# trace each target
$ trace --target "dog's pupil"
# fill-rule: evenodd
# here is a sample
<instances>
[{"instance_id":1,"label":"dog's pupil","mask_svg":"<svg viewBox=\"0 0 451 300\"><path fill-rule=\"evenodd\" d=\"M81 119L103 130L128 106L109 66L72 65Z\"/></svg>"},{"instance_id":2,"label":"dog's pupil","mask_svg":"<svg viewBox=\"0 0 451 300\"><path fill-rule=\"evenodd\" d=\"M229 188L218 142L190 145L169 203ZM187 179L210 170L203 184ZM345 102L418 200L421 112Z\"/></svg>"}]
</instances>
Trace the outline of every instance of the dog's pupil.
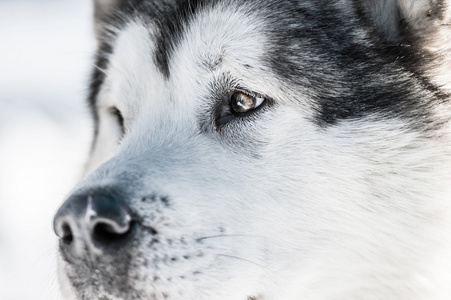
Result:
<instances>
[{"instance_id":1,"label":"dog's pupil","mask_svg":"<svg viewBox=\"0 0 451 300\"><path fill-rule=\"evenodd\" d=\"M255 108L255 98L241 92L238 92L232 95L232 106L235 112L241 113L246 112L254 108Z\"/></svg>"}]
</instances>

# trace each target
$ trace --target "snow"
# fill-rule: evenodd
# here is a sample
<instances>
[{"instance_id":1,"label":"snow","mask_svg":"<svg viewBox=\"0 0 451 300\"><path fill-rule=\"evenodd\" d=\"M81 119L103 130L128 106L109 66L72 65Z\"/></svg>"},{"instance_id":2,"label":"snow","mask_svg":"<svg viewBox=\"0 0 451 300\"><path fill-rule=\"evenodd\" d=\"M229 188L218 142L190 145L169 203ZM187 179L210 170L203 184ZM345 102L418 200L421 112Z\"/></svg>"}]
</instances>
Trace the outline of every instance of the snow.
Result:
<instances>
[{"instance_id":1,"label":"snow","mask_svg":"<svg viewBox=\"0 0 451 300\"><path fill-rule=\"evenodd\" d=\"M46 300L59 299L56 271L57 239L52 230L52 218L61 203L80 178L81 170L90 147L92 126L89 119L89 112L84 101L93 50L95 46L92 30L90 0L0 0L0 300Z\"/></svg>"}]
</instances>

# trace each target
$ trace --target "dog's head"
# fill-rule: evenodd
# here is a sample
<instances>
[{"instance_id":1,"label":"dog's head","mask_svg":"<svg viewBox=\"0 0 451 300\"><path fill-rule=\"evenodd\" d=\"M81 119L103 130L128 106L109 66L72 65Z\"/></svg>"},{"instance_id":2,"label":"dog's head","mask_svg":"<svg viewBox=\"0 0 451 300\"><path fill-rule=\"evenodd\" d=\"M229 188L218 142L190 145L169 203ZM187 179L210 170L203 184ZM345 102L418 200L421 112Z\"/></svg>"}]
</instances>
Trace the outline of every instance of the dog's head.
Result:
<instances>
[{"instance_id":1,"label":"dog's head","mask_svg":"<svg viewBox=\"0 0 451 300\"><path fill-rule=\"evenodd\" d=\"M450 178L450 146L444 129L448 118L446 78L424 70L442 70L434 65L442 51L427 48L425 43L445 30L439 24L446 16L443 2L411 1L110 1L96 1L98 49L89 98L95 121L95 138L86 177L60 209L55 218L55 230L60 239L62 281L69 294L78 299L194 299L198 300L295 299L363 299L367 293L383 299L411 299L430 290L442 295L448 286L445 260L438 256L449 242L447 182Z\"/></svg>"}]
</instances>

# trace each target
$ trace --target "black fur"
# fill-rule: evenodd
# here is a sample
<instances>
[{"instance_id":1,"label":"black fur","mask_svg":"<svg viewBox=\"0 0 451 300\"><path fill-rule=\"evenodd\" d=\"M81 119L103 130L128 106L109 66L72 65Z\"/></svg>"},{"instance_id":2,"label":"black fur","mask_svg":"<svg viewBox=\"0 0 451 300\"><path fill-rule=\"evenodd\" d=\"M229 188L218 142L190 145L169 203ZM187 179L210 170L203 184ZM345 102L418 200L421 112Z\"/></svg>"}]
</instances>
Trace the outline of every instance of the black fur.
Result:
<instances>
[{"instance_id":1,"label":"black fur","mask_svg":"<svg viewBox=\"0 0 451 300\"><path fill-rule=\"evenodd\" d=\"M290 81L292 85L299 86L312 91L312 95L316 95L314 100L318 105L316 121L320 126L331 125L343 119L361 118L371 114L378 113L386 116L413 119L417 124L420 120L429 123L428 105L446 97L424 76L422 68L429 55L409 44L394 44L386 42L371 29L368 23L358 22L359 18L351 18L336 10L334 6L323 1L318 1L317 6L310 4L306 6L299 5L297 9L288 9L288 2L284 3L284 11L290 11L289 15L282 18L278 14L270 15L279 26L268 28L273 41L267 59L271 66L281 78ZM366 28L367 38L356 38L356 31ZM273 11L280 12L280 8ZM299 24L296 28L292 24Z\"/></svg>"},{"instance_id":2,"label":"black fur","mask_svg":"<svg viewBox=\"0 0 451 300\"><path fill-rule=\"evenodd\" d=\"M408 38L404 43L394 44L384 40L373 26L360 5L355 4L351 17L336 9L331 1L304 2L300 1L249 1L244 5L252 5L254 12L269 23L278 26L268 26L265 31L271 41L267 48L266 62L279 77L293 85L311 92L311 96L317 105L316 123L322 126L332 125L341 120L364 117L371 114L378 113L386 116L413 119L417 125L421 119L427 126L431 121L428 113L430 105L445 98L423 73L424 64L433 59L429 54L413 46ZM157 47L154 57L157 67L166 78L170 77L169 62L173 52L182 37L184 30L191 20L200 10L214 6L217 1L206 0L176 1L124 1L119 7L119 13L108 21L116 27L137 16L149 23L156 31L155 40ZM93 104L104 77L103 71L95 69L92 78L90 97L90 103ZM107 67L107 55L112 51L108 43L104 43L98 55L97 66L102 69ZM363 29L367 33L367 38L359 37L356 32Z\"/></svg>"},{"instance_id":3,"label":"black fur","mask_svg":"<svg viewBox=\"0 0 451 300\"><path fill-rule=\"evenodd\" d=\"M157 42L156 40L157 49L155 53L155 60L159 69L167 78L170 76L169 65L170 56L171 56L174 48L176 47L183 35L183 30L197 12L208 5L212 5L215 1L207 0L200 0L188 1L176 0L174 6L167 10L154 10L154 14L158 15L149 16L154 20L158 20L157 24Z\"/></svg>"},{"instance_id":4,"label":"black fur","mask_svg":"<svg viewBox=\"0 0 451 300\"><path fill-rule=\"evenodd\" d=\"M101 44L95 58L95 66L92 73L91 78L89 89L88 102L90 106L92 115L94 119L95 128L94 129L94 137L96 137L98 133L98 121L99 117L97 112L96 105L97 97L106 76L105 71L108 66L108 57L112 52L112 48L110 44L105 42Z\"/></svg>"}]
</instances>

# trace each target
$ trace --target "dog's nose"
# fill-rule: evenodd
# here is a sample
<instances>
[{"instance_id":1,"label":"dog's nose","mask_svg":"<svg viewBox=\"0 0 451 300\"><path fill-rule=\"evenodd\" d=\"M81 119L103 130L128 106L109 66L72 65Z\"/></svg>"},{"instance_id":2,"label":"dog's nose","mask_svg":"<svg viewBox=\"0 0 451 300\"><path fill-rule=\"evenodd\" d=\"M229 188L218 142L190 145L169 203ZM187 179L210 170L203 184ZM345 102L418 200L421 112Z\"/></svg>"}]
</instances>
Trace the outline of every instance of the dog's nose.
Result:
<instances>
[{"instance_id":1,"label":"dog's nose","mask_svg":"<svg viewBox=\"0 0 451 300\"><path fill-rule=\"evenodd\" d=\"M129 242L131 238L132 228L133 224L129 208L124 202L119 193L109 190L92 190L81 193L72 195L61 207L58 211L54 219L54 228L55 232L60 239L60 248L63 253L69 259L87 259L94 260L107 254L116 251Z\"/></svg>"}]
</instances>

